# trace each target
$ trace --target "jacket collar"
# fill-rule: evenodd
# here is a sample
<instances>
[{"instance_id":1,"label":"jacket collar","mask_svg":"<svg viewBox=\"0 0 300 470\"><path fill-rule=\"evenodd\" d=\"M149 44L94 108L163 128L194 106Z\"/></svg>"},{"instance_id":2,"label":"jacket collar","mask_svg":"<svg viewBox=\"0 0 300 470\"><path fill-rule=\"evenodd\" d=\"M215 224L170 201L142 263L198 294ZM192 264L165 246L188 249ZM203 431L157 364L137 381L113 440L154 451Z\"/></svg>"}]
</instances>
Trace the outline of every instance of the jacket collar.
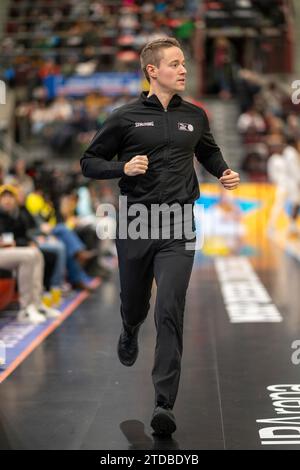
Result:
<instances>
[{"instance_id":1,"label":"jacket collar","mask_svg":"<svg viewBox=\"0 0 300 470\"><path fill-rule=\"evenodd\" d=\"M151 96L147 98L147 96L149 92L147 91L143 91L140 95L140 101L144 103L146 106L153 107L158 107L163 110L163 106L156 94L152 94ZM176 94L174 94L171 99L169 103L168 108L173 108L178 107L181 103L182 99L180 95Z\"/></svg>"}]
</instances>

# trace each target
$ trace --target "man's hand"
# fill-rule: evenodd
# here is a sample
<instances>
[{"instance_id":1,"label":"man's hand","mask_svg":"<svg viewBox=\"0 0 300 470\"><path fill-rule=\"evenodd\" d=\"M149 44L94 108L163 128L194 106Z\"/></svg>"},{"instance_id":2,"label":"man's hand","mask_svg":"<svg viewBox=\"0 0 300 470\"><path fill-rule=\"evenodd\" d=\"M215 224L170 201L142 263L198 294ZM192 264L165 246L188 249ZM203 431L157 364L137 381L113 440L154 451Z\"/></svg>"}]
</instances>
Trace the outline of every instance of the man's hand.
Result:
<instances>
[{"instance_id":1,"label":"man's hand","mask_svg":"<svg viewBox=\"0 0 300 470\"><path fill-rule=\"evenodd\" d=\"M146 172L148 168L148 157L145 155L138 155L134 157L131 160L125 164L124 169L124 173L128 176L135 176L137 175L146 173Z\"/></svg>"},{"instance_id":2,"label":"man's hand","mask_svg":"<svg viewBox=\"0 0 300 470\"><path fill-rule=\"evenodd\" d=\"M240 180L239 173L235 172L230 169L228 169L223 172L223 176L219 178L220 183L221 182L225 189L232 190L237 188L240 182Z\"/></svg>"}]
</instances>

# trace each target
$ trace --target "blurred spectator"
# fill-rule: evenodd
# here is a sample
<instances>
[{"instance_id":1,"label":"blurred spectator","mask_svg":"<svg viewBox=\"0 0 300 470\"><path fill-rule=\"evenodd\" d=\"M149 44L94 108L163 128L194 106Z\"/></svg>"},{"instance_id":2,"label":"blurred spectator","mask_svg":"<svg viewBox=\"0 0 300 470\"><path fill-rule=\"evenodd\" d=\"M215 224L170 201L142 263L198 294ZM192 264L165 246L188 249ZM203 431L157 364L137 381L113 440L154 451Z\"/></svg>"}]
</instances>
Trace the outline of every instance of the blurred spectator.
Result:
<instances>
[{"instance_id":1,"label":"blurred spectator","mask_svg":"<svg viewBox=\"0 0 300 470\"><path fill-rule=\"evenodd\" d=\"M213 61L214 69L215 80L217 84L219 94L221 98L226 99L230 98L232 94L233 90L233 68L235 60L233 47L229 40L225 37L220 37L215 40L214 55Z\"/></svg>"},{"instance_id":2,"label":"blurred spectator","mask_svg":"<svg viewBox=\"0 0 300 470\"><path fill-rule=\"evenodd\" d=\"M0 265L2 269L13 269L18 268L18 274L20 294L20 302L22 309L19 313L18 319L38 323L45 321L46 317L52 318L58 316L60 312L44 305L42 302L44 271L48 264L53 268L53 256L49 253L40 251L30 234L30 230L34 228L34 223L24 207L19 207L17 197L17 191L15 187L8 185L4 185L0 187L0 234L1 238L0 243ZM6 241L9 234L10 240Z\"/></svg>"},{"instance_id":3,"label":"blurred spectator","mask_svg":"<svg viewBox=\"0 0 300 470\"><path fill-rule=\"evenodd\" d=\"M266 128L266 125L264 120L262 116L258 113L254 107L253 107L249 109L245 113L241 114L238 120L237 125L239 131L244 134L249 133L261 133L265 132Z\"/></svg>"},{"instance_id":4,"label":"blurred spectator","mask_svg":"<svg viewBox=\"0 0 300 470\"><path fill-rule=\"evenodd\" d=\"M26 206L28 210L34 217L42 233L47 236L51 235L58 239L65 246L66 254L66 264L68 281L74 288L78 288L91 290L92 289L89 285L92 279L84 270L84 266L96 256L95 252L86 250L86 246L74 231L65 226L63 222L57 221L61 219L60 215L56 213L52 201L46 198L42 186L36 186L35 191L27 196L26 202Z\"/></svg>"},{"instance_id":5,"label":"blurred spectator","mask_svg":"<svg viewBox=\"0 0 300 470\"><path fill-rule=\"evenodd\" d=\"M26 199L25 198L29 193L33 191L34 187L33 179L26 173L26 161L23 159L19 159L15 161L12 173L6 177L6 183L10 183L20 188L22 194L22 198Z\"/></svg>"},{"instance_id":6,"label":"blurred spectator","mask_svg":"<svg viewBox=\"0 0 300 470\"><path fill-rule=\"evenodd\" d=\"M274 82L269 82L261 91L261 97L263 101L263 106L266 112L270 112L276 116L281 117L283 112L282 105L282 101L283 95L282 93Z\"/></svg>"}]
</instances>

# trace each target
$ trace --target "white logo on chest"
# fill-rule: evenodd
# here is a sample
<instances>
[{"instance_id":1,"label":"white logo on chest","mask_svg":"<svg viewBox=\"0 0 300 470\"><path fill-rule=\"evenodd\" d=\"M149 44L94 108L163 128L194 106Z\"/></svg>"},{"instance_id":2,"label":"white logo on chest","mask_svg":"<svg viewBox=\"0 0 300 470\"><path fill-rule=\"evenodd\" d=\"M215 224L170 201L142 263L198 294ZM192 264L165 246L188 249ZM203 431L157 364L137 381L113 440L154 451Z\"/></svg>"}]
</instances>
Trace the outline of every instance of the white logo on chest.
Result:
<instances>
[{"instance_id":1,"label":"white logo on chest","mask_svg":"<svg viewBox=\"0 0 300 470\"><path fill-rule=\"evenodd\" d=\"M154 121L149 121L151 122L135 122L135 127L150 126L154 126Z\"/></svg>"},{"instance_id":2,"label":"white logo on chest","mask_svg":"<svg viewBox=\"0 0 300 470\"><path fill-rule=\"evenodd\" d=\"M188 123L184 123L178 122L178 128L179 130L188 131L192 132L194 129L193 125Z\"/></svg>"}]
</instances>

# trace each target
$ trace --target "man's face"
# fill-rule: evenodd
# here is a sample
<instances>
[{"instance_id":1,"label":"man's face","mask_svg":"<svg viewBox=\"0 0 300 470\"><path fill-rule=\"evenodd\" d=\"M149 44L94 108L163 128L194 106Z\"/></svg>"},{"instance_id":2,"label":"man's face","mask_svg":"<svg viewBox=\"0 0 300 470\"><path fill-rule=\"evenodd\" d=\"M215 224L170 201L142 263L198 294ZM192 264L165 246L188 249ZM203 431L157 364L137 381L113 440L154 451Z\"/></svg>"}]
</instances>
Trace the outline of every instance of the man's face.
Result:
<instances>
[{"instance_id":1,"label":"man's face","mask_svg":"<svg viewBox=\"0 0 300 470\"><path fill-rule=\"evenodd\" d=\"M159 67L152 66L151 69L154 73L157 83L162 89L176 93L185 90L186 78L187 71L185 67L185 59L182 51L180 48L173 46L175 47L165 48L161 50L162 59L161 59Z\"/></svg>"}]
</instances>

